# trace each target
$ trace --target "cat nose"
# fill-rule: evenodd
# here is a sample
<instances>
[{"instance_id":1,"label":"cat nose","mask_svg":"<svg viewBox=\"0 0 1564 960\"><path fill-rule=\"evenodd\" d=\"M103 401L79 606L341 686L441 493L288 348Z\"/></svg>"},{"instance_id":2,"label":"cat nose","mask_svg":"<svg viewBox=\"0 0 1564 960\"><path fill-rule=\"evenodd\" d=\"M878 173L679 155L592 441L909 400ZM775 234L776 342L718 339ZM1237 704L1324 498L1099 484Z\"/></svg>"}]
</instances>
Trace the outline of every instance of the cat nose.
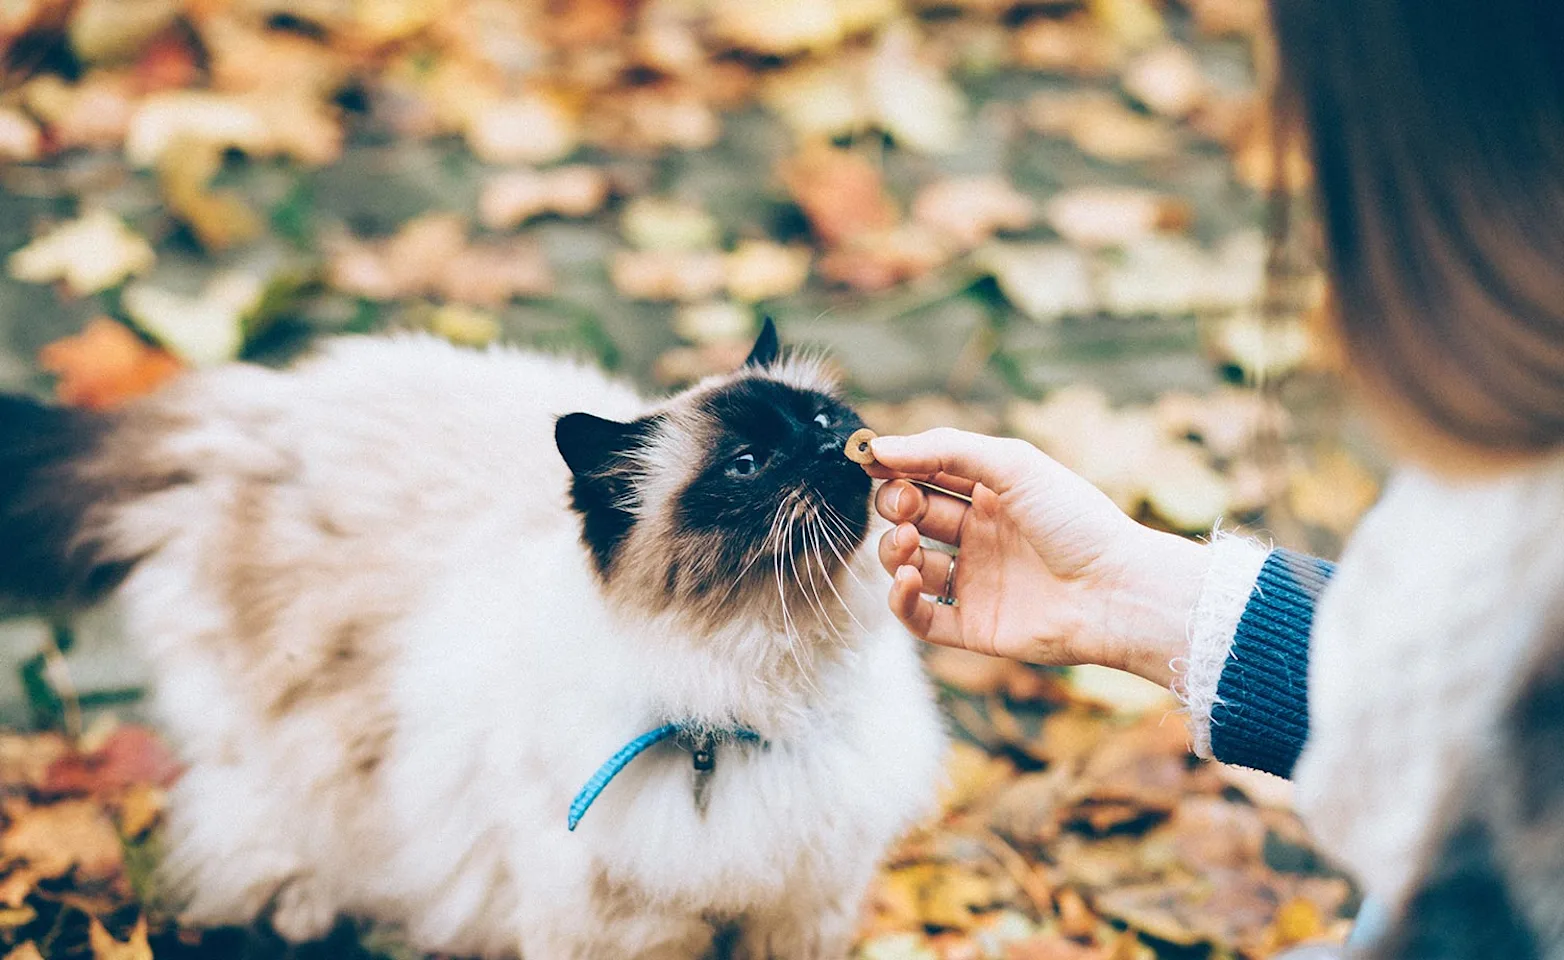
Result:
<instances>
[{"instance_id":1,"label":"cat nose","mask_svg":"<svg viewBox=\"0 0 1564 960\"><path fill-rule=\"evenodd\" d=\"M845 446L848 439L857 427L845 425L839 427L829 428L822 428L817 431L816 455L822 457L835 454L845 457Z\"/></svg>"}]
</instances>

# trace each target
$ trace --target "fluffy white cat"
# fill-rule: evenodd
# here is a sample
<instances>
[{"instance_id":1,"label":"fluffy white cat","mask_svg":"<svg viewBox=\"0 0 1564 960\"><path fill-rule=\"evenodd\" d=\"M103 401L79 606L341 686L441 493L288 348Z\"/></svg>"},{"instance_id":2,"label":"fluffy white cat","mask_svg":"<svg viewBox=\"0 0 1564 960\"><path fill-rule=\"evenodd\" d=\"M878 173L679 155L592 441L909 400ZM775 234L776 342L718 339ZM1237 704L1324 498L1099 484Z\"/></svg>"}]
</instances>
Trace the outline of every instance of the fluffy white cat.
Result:
<instances>
[{"instance_id":1,"label":"fluffy white cat","mask_svg":"<svg viewBox=\"0 0 1564 960\"><path fill-rule=\"evenodd\" d=\"M507 348L475 353L426 338L336 340L288 371L236 365L188 376L160 394L109 416L0 398L0 593L35 599L90 599L114 589L156 672L155 707L188 768L171 795L165 870L196 924L246 923L264 916L289 940L317 938L343 915L397 926L421 950L538 960L730 957L746 960L822 960L846 955L865 888L889 842L931 808L943 743L941 725L911 640L885 611L883 575L864 544L871 482L841 454L844 437L861 424L816 363L780 358L770 325L744 368L653 404L589 367ZM627 761L586 810L583 787L617 750L657 729L671 735Z\"/></svg>"}]
</instances>

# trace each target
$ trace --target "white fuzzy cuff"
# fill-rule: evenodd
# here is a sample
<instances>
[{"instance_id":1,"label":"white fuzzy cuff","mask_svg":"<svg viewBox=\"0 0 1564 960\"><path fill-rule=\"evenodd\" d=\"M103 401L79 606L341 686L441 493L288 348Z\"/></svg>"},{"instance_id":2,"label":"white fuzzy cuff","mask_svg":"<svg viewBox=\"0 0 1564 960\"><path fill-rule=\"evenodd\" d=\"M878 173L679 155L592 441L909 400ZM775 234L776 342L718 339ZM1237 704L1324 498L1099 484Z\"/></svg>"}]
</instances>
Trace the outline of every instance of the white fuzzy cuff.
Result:
<instances>
[{"instance_id":1,"label":"white fuzzy cuff","mask_svg":"<svg viewBox=\"0 0 1564 960\"><path fill-rule=\"evenodd\" d=\"M1211 739L1212 711L1219 701L1217 694L1220 679L1240 621L1269 550L1258 541L1218 532L1213 535L1210 566L1203 579L1201 592L1188 623L1189 650L1186 657L1173 663L1176 676L1172 689L1187 710L1187 721L1196 755L1212 760Z\"/></svg>"}]
</instances>

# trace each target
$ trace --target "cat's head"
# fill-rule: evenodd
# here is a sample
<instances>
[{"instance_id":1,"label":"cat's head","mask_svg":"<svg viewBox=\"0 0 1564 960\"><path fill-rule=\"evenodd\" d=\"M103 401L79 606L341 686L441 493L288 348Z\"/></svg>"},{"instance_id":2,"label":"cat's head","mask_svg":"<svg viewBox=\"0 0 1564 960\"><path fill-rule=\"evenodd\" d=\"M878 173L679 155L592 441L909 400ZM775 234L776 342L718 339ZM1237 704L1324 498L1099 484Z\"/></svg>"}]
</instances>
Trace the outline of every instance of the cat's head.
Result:
<instances>
[{"instance_id":1,"label":"cat's head","mask_svg":"<svg viewBox=\"0 0 1564 960\"><path fill-rule=\"evenodd\" d=\"M607 591L650 610L681 610L716 619L776 604L794 606L832 595L832 582L865 537L871 479L843 454L847 437L864 423L842 400L835 381L818 361L781 356L776 330L769 319L743 366L732 374L707 380L674 397L646 417L625 424L578 412L559 418L555 442L572 474L571 503L581 520L583 542Z\"/></svg>"}]
</instances>

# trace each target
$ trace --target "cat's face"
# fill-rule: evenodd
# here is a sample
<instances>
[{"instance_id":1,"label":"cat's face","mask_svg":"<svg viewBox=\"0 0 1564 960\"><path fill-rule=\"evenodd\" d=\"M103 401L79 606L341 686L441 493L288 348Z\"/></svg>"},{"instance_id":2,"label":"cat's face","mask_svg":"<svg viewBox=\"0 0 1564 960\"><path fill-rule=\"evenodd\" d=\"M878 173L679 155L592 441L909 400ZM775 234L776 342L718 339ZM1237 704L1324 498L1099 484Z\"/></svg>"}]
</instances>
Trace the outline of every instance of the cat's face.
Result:
<instances>
[{"instance_id":1,"label":"cat's face","mask_svg":"<svg viewBox=\"0 0 1564 960\"><path fill-rule=\"evenodd\" d=\"M572 473L571 501L582 521L583 540L606 587L654 610L678 606L710 618L768 602L825 606L833 597L835 575L864 539L871 479L843 454L846 440L863 422L835 393L835 384L814 364L779 359L775 330L769 322L746 363L737 373L700 385L672 399L655 414L627 424L577 413L559 419L555 441Z\"/></svg>"}]
</instances>

